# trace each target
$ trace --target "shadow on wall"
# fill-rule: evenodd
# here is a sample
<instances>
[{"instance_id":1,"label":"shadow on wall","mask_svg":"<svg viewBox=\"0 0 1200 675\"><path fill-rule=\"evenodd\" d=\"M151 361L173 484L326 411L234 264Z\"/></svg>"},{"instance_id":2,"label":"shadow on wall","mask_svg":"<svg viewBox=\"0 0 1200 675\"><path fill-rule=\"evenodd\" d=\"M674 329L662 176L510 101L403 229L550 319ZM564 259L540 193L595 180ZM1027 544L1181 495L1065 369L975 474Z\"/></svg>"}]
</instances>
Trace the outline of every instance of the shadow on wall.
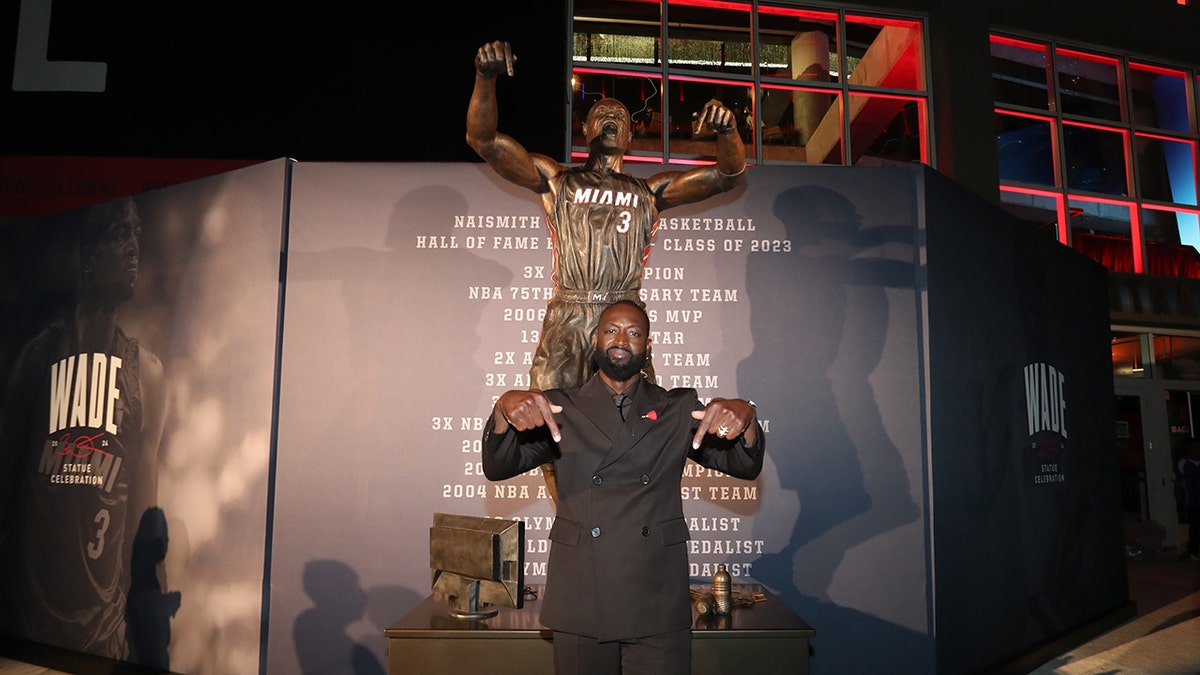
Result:
<instances>
[{"instance_id":1,"label":"shadow on wall","mask_svg":"<svg viewBox=\"0 0 1200 675\"><path fill-rule=\"evenodd\" d=\"M144 511L134 538L131 563L131 583L126 606L127 634L131 660L142 665L166 671L170 670L168 650L171 636L171 620L179 610L182 602L181 591L165 591L168 586L164 577L160 575L167 555L169 540L167 521L162 509L154 507Z\"/></svg>"},{"instance_id":2,"label":"shadow on wall","mask_svg":"<svg viewBox=\"0 0 1200 675\"><path fill-rule=\"evenodd\" d=\"M343 673L358 675L385 675L386 670L369 647L354 640L348 633L348 627L367 615L368 595L361 587L357 573L344 563L334 560L316 560L306 563L303 575L303 589L313 602L313 606L298 615L293 630L293 637L302 674Z\"/></svg>"},{"instance_id":3,"label":"shadow on wall","mask_svg":"<svg viewBox=\"0 0 1200 675\"><path fill-rule=\"evenodd\" d=\"M928 664L927 636L828 600L828 591L847 552L859 544L920 518L898 447L889 436L869 377L880 366L889 329L889 289L913 289L916 273L912 263L872 254L879 247L913 244L913 228L905 224L864 228L861 216L847 197L822 186L808 185L784 190L772 207L793 246L795 254L751 253L747 260L746 285L750 303L754 351L738 365L739 388L756 390L761 409L772 411L768 460L776 465L782 494L794 493L800 508L782 549L753 561L753 577L768 586L818 631L814 640L814 666L824 663L844 672L912 672L904 664ZM869 636L873 649L862 649L862 637ZM781 298L780 288L798 290Z\"/></svg>"}]
</instances>

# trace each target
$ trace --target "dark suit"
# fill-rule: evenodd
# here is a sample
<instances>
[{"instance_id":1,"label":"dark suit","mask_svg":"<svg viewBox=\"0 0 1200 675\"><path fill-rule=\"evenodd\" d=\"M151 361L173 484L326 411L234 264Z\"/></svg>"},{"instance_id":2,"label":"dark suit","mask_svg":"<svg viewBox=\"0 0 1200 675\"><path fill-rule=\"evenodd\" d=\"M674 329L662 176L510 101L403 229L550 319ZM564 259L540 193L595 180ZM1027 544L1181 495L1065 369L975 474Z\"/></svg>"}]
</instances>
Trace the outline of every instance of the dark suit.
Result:
<instances>
[{"instance_id":1,"label":"dark suit","mask_svg":"<svg viewBox=\"0 0 1200 675\"><path fill-rule=\"evenodd\" d=\"M553 460L556 465L559 501L553 526L541 623L555 630L596 638L602 642L651 636L690 628L691 620L686 541L690 538L682 507L681 480L687 458L732 476L751 480L759 474L763 460L763 434L759 429L756 444L748 448L738 439L722 440L708 435L698 451L691 446L697 423L690 414L703 408L693 388L667 390L642 379L631 388L632 397L623 422L607 385L595 375L579 388L544 392L552 402L564 408L556 417L563 439L555 444L544 427L526 432L490 433L493 425L489 419L482 449L483 472L491 480L505 480Z\"/></svg>"}]
</instances>

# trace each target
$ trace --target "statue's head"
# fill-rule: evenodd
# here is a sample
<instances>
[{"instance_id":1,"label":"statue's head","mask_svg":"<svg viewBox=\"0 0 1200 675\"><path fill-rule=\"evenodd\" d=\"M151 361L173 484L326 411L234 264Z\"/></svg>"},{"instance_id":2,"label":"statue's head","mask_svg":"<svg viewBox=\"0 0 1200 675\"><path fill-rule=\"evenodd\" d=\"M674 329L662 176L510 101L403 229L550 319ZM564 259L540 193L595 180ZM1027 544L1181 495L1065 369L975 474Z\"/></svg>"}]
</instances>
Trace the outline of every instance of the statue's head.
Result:
<instances>
[{"instance_id":1,"label":"statue's head","mask_svg":"<svg viewBox=\"0 0 1200 675\"><path fill-rule=\"evenodd\" d=\"M632 129L631 116L626 106L617 99L605 98L596 102L589 111L584 129L585 139L589 147L603 151L624 153L628 148L632 139Z\"/></svg>"}]
</instances>

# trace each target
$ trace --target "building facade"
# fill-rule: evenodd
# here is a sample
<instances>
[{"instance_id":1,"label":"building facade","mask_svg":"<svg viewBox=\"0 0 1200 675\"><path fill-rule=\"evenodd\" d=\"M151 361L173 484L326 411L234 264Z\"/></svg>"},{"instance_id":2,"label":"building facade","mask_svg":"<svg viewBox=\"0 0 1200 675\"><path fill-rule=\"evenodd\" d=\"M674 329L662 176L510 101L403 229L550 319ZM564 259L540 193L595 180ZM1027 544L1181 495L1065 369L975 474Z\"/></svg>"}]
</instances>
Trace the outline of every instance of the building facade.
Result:
<instances>
[{"instance_id":1,"label":"building facade","mask_svg":"<svg viewBox=\"0 0 1200 675\"><path fill-rule=\"evenodd\" d=\"M1110 273L1113 367L1125 510L1129 523L1161 523L1166 547L1181 542L1173 468L1185 441L1194 435L1193 401L1200 402L1200 205L1197 200L1198 97L1200 54L1189 34L1200 24L1200 7L1166 1L1142 5L1133 13L1091 3L826 3L674 1L622 2L576 0L573 9L569 148L573 156L585 155L580 126L592 101L608 96L624 101L636 121L632 160L683 162L712 160L696 117L706 101L717 99L736 112L749 162L760 165L807 163L863 166L926 162L978 194L998 202L1032 229L1103 264Z\"/></svg>"}]
</instances>

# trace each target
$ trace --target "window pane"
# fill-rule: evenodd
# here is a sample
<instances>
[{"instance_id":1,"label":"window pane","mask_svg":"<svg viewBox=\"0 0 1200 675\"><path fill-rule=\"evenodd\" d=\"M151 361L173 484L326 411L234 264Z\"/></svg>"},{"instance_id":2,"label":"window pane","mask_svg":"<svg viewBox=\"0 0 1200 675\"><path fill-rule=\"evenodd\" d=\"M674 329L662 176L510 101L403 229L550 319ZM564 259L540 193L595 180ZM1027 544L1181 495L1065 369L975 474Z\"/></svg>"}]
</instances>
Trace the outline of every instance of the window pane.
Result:
<instances>
[{"instance_id":1,"label":"window pane","mask_svg":"<svg viewBox=\"0 0 1200 675\"><path fill-rule=\"evenodd\" d=\"M1052 133L1052 125L1050 121L1021 116L997 113L997 144L1000 180L1051 186L1056 186Z\"/></svg>"},{"instance_id":2,"label":"window pane","mask_svg":"<svg viewBox=\"0 0 1200 675\"><path fill-rule=\"evenodd\" d=\"M574 4L574 52L573 57L576 62L658 65L661 57L660 42L660 12L658 3L615 3L604 0L577 0Z\"/></svg>"},{"instance_id":3,"label":"window pane","mask_svg":"<svg viewBox=\"0 0 1200 675\"><path fill-rule=\"evenodd\" d=\"M1105 266L1109 271L1132 273L1135 269L1130 207L1123 205L1109 204L1071 198L1068 205L1071 214L1072 234L1072 244L1074 248Z\"/></svg>"},{"instance_id":4,"label":"window pane","mask_svg":"<svg viewBox=\"0 0 1200 675\"><path fill-rule=\"evenodd\" d=\"M842 164L842 127L838 94L826 90L777 87L764 87L759 109L762 122L763 158L770 160L838 164Z\"/></svg>"},{"instance_id":5,"label":"window pane","mask_svg":"<svg viewBox=\"0 0 1200 675\"><path fill-rule=\"evenodd\" d=\"M1135 333L1114 332L1112 339L1112 363L1114 376L1125 377L1144 377L1146 360L1143 348L1142 335Z\"/></svg>"},{"instance_id":6,"label":"window pane","mask_svg":"<svg viewBox=\"0 0 1200 675\"><path fill-rule=\"evenodd\" d=\"M1056 65L1058 73L1058 95L1060 111L1065 114L1077 115L1113 121L1121 121L1120 94L1117 75L1117 63L1114 59L1065 50L1057 50Z\"/></svg>"},{"instance_id":7,"label":"window pane","mask_svg":"<svg viewBox=\"0 0 1200 675\"><path fill-rule=\"evenodd\" d=\"M668 28L669 64L672 69L685 69L751 75L753 62L750 38L750 4L739 5L733 2L714 3L689 0L671 0L668 9Z\"/></svg>"},{"instance_id":8,"label":"window pane","mask_svg":"<svg viewBox=\"0 0 1200 675\"><path fill-rule=\"evenodd\" d=\"M1125 163L1125 153L1124 132L1079 125L1064 122L1063 128L1064 140L1064 157L1066 164L1066 181L1068 189L1118 195L1129 195L1128 173Z\"/></svg>"},{"instance_id":9,"label":"window pane","mask_svg":"<svg viewBox=\"0 0 1200 675\"><path fill-rule=\"evenodd\" d=\"M918 22L846 15L846 36L847 76L851 85L914 90L924 90L923 58L921 28Z\"/></svg>"},{"instance_id":10,"label":"window pane","mask_svg":"<svg viewBox=\"0 0 1200 675\"><path fill-rule=\"evenodd\" d=\"M1194 142L1135 134L1135 160L1137 160L1140 198L1144 199L1190 205L1196 205L1196 176L1194 154Z\"/></svg>"},{"instance_id":11,"label":"window pane","mask_svg":"<svg viewBox=\"0 0 1200 675\"><path fill-rule=\"evenodd\" d=\"M1196 247L1198 243L1197 219L1194 214L1165 210L1143 208L1140 212L1141 216L1140 223L1146 243L1146 272L1162 276L1200 278L1200 255Z\"/></svg>"},{"instance_id":12,"label":"window pane","mask_svg":"<svg viewBox=\"0 0 1200 675\"><path fill-rule=\"evenodd\" d=\"M1139 126L1150 127L1184 133L1188 133L1191 127L1188 106L1186 81L1182 72L1140 64L1130 63L1130 82L1132 95L1131 106L1131 117L1134 124Z\"/></svg>"},{"instance_id":13,"label":"window pane","mask_svg":"<svg viewBox=\"0 0 1200 675\"><path fill-rule=\"evenodd\" d=\"M919 100L891 96L868 96L851 94L849 100L851 165L861 165L919 162L924 161L923 135L926 128L924 106Z\"/></svg>"},{"instance_id":14,"label":"window pane","mask_svg":"<svg viewBox=\"0 0 1200 675\"><path fill-rule=\"evenodd\" d=\"M1200 380L1200 338L1183 336L1155 335L1153 340L1156 374L1165 379L1188 380ZM1195 398L1196 394L1184 392L1169 392L1172 400L1181 401L1184 413L1183 418L1185 422L1190 420L1189 408L1200 403Z\"/></svg>"},{"instance_id":15,"label":"window pane","mask_svg":"<svg viewBox=\"0 0 1200 675\"><path fill-rule=\"evenodd\" d=\"M1034 194L1001 186L1000 195L1001 201L1005 206L1005 210L1016 216L1033 227L1038 235L1050 240L1059 241L1058 222L1058 204L1061 197L1048 195Z\"/></svg>"},{"instance_id":16,"label":"window pane","mask_svg":"<svg viewBox=\"0 0 1200 675\"><path fill-rule=\"evenodd\" d=\"M1200 217L1195 213L1169 209L1156 209L1143 208L1143 223L1150 223L1153 232L1158 233L1160 241L1178 242L1180 245L1187 246L1200 251Z\"/></svg>"},{"instance_id":17,"label":"window pane","mask_svg":"<svg viewBox=\"0 0 1200 675\"><path fill-rule=\"evenodd\" d=\"M1046 46L993 36L991 40L991 54L994 97L997 102L1042 110L1049 110L1047 62Z\"/></svg>"},{"instance_id":18,"label":"window pane","mask_svg":"<svg viewBox=\"0 0 1200 675\"><path fill-rule=\"evenodd\" d=\"M715 158L715 134L707 129L700 129L699 114L710 100L716 100L732 110L737 120L739 133L746 147L747 158L752 160L754 140L752 135L753 123L753 88L747 85L708 81L686 80L673 80L669 83L668 112L672 123L668 151L670 157Z\"/></svg>"},{"instance_id":19,"label":"window pane","mask_svg":"<svg viewBox=\"0 0 1200 675\"><path fill-rule=\"evenodd\" d=\"M760 75L764 78L776 77L802 80L806 83L838 82L841 69L838 56L836 13L759 5L759 27Z\"/></svg>"},{"instance_id":20,"label":"window pane","mask_svg":"<svg viewBox=\"0 0 1200 675\"><path fill-rule=\"evenodd\" d=\"M576 70L574 74L571 111L572 129L572 147L586 148L582 127L592 105L602 98L615 98L624 103L631 113L634 135L630 150L636 152L650 152L662 155L662 135L663 131L662 98L660 94L660 81L653 77L591 72Z\"/></svg>"}]
</instances>

